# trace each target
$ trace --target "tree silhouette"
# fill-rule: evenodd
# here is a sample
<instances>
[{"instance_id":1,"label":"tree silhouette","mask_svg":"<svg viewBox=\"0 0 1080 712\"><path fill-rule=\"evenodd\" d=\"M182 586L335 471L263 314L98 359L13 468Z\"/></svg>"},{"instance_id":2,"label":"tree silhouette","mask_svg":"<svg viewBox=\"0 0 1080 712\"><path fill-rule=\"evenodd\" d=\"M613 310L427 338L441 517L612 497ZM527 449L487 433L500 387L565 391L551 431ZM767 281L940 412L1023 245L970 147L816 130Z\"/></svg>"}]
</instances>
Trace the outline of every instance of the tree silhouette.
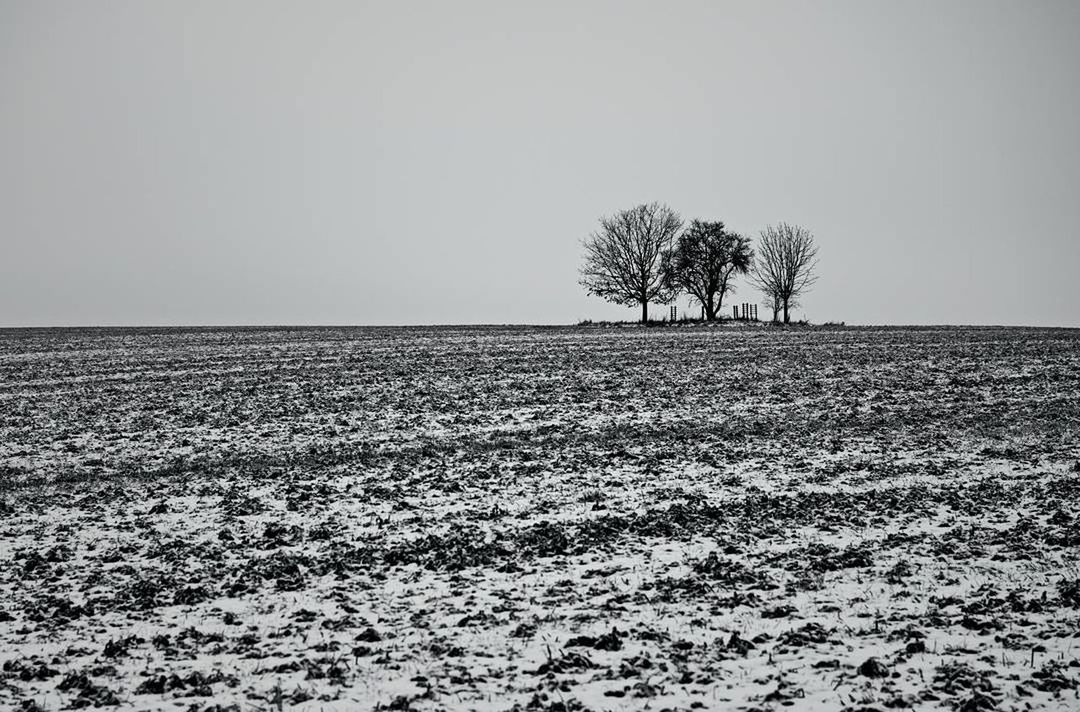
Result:
<instances>
[{"instance_id":1,"label":"tree silhouette","mask_svg":"<svg viewBox=\"0 0 1080 712\"><path fill-rule=\"evenodd\" d=\"M782 309L784 323L790 323L790 309L797 305L798 299L818 279L814 273L817 263L817 247L809 230L801 227L780 223L775 226L768 226L761 233L753 270L753 282L774 305L773 322L778 320L778 311Z\"/></svg>"},{"instance_id":2,"label":"tree silhouette","mask_svg":"<svg viewBox=\"0 0 1080 712\"><path fill-rule=\"evenodd\" d=\"M662 256L682 226L682 218L667 205L654 202L618 212L612 216L600 218L600 228L582 241L585 252L584 263L580 272L580 283L589 293L614 303L629 306L640 304L642 324L648 321L648 302L658 300L667 301L673 291L665 281L661 269Z\"/></svg>"},{"instance_id":3,"label":"tree silhouette","mask_svg":"<svg viewBox=\"0 0 1080 712\"><path fill-rule=\"evenodd\" d=\"M723 221L709 222L694 220L676 241L674 247L664 254L663 269L665 281L674 289L687 292L702 305L707 321L714 321L719 315L724 295L735 290L730 278L736 274L747 274L753 259L753 251L747 238L726 230Z\"/></svg>"}]
</instances>

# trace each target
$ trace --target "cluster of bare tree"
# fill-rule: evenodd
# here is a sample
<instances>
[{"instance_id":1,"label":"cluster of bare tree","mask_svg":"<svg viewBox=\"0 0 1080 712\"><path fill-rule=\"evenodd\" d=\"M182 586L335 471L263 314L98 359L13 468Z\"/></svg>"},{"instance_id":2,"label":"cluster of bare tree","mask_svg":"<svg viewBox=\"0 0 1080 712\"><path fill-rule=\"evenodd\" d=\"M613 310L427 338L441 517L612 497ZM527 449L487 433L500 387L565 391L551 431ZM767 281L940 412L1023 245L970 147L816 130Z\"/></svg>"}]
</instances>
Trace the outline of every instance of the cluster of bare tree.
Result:
<instances>
[{"instance_id":1,"label":"cluster of bare tree","mask_svg":"<svg viewBox=\"0 0 1080 712\"><path fill-rule=\"evenodd\" d=\"M585 256L580 282L592 294L617 304L629 306L640 305L642 322L647 322L649 302L669 302L682 293L688 294L701 305L705 318L711 322L719 318L724 297L735 290L733 276L743 275L766 296L766 304L773 308L773 321L789 322L791 309L797 305L799 297L816 281L815 270L817 249L810 231L783 223L767 227L761 233L756 253L748 238L727 229L723 222L694 220L685 228L683 219L667 205L651 202L600 219L600 227L583 241Z\"/></svg>"}]
</instances>

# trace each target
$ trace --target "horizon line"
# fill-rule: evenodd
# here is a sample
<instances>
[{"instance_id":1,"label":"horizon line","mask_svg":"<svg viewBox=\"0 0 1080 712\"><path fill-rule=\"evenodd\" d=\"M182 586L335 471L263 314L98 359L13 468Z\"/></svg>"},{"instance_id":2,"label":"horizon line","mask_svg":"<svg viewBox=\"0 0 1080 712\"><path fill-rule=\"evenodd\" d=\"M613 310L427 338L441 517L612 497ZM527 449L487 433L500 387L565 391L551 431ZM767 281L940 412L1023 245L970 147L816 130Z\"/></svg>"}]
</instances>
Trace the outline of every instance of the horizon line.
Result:
<instances>
[{"instance_id":1,"label":"horizon line","mask_svg":"<svg viewBox=\"0 0 1080 712\"><path fill-rule=\"evenodd\" d=\"M519 322L404 323L386 324L339 323L275 323L167 324L88 324L0 326L0 331L67 330L146 330L183 329L190 330L225 330L232 329L255 330L314 329L366 329L389 328L393 329L448 328L580 328L614 326L642 326L639 320L622 320L586 319L579 322ZM980 323L850 323L843 321L776 323L779 327L796 328L810 327L903 329L908 328L935 329L949 328L1018 329L1080 329L1080 325L1056 325ZM771 327L774 323L767 318L754 322L726 319L714 322L676 320L673 325L713 327L718 325L746 328L756 325ZM669 321L659 319L650 323L654 326L673 324Z\"/></svg>"}]
</instances>

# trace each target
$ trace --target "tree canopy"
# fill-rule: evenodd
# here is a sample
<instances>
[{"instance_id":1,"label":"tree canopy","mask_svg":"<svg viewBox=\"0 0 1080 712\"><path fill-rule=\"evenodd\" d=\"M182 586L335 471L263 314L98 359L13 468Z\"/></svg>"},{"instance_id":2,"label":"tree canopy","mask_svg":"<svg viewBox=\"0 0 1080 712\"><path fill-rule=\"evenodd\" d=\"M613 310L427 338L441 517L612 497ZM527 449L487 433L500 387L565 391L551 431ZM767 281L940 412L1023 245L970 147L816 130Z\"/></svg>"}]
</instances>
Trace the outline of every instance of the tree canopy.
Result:
<instances>
[{"instance_id":1,"label":"tree canopy","mask_svg":"<svg viewBox=\"0 0 1080 712\"><path fill-rule=\"evenodd\" d=\"M648 305L650 301L665 301L673 296L672 288L665 279L661 268L663 255L683 225L681 217L667 205L655 202L637 206L600 219L600 228L584 239L585 259L580 274L580 283L592 294L617 304L641 306L641 319L644 324L648 319Z\"/></svg>"},{"instance_id":2,"label":"tree canopy","mask_svg":"<svg viewBox=\"0 0 1080 712\"><path fill-rule=\"evenodd\" d=\"M784 223L768 226L761 232L757 254L753 270L753 282L773 303L773 321L777 321L782 309L784 324L790 322L790 310L797 305L799 297L816 282L817 246L811 233L805 228Z\"/></svg>"},{"instance_id":3,"label":"tree canopy","mask_svg":"<svg viewBox=\"0 0 1080 712\"><path fill-rule=\"evenodd\" d=\"M750 268L753 260L753 252L749 239L727 230L722 221L708 222L694 219L690 226L680 234L673 247L664 254L663 267L664 279L673 290L686 292L701 304L707 321L714 321L720 312L724 296L735 289L731 277L736 274L746 274Z\"/></svg>"}]
</instances>

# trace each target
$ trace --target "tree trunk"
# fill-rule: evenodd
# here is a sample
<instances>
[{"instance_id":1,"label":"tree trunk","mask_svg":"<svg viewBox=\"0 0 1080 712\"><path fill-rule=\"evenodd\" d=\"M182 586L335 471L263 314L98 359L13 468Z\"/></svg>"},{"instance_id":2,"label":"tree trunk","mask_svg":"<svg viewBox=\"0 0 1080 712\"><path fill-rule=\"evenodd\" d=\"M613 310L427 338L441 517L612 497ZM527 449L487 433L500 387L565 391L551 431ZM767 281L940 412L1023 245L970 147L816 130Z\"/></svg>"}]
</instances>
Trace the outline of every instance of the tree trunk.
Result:
<instances>
[{"instance_id":1,"label":"tree trunk","mask_svg":"<svg viewBox=\"0 0 1080 712\"><path fill-rule=\"evenodd\" d=\"M708 322L712 322L715 321L717 312L719 307L714 307L710 299L704 303L705 317Z\"/></svg>"},{"instance_id":2,"label":"tree trunk","mask_svg":"<svg viewBox=\"0 0 1080 712\"><path fill-rule=\"evenodd\" d=\"M642 300L641 303L642 310L641 323L646 325L648 321L648 300Z\"/></svg>"},{"instance_id":3,"label":"tree trunk","mask_svg":"<svg viewBox=\"0 0 1080 712\"><path fill-rule=\"evenodd\" d=\"M789 305L787 300L784 300L783 307L783 312L784 316L783 319L785 324L789 324Z\"/></svg>"}]
</instances>

